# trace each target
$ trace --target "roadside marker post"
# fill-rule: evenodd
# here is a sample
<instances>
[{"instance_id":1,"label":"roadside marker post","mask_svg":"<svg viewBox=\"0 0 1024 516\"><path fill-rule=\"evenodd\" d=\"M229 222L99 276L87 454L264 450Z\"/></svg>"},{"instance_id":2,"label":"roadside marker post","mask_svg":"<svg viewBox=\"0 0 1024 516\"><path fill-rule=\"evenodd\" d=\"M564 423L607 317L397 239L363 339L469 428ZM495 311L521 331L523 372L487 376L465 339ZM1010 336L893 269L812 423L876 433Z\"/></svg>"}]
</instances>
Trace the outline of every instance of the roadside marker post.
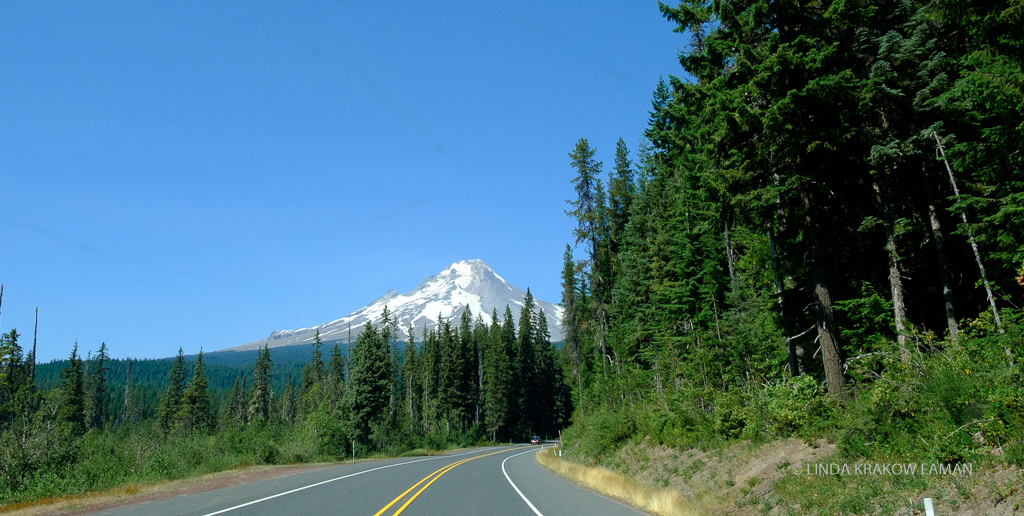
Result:
<instances>
[{"instance_id":1,"label":"roadside marker post","mask_svg":"<svg viewBox=\"0 0 1024 516\"><path fill-rule=\"evenodd\" d=\"M924 498L923 501L926 513L926 516L935 516L934 509L933 510L932 500L929 498Z\"/></svg>"}]
</instances>

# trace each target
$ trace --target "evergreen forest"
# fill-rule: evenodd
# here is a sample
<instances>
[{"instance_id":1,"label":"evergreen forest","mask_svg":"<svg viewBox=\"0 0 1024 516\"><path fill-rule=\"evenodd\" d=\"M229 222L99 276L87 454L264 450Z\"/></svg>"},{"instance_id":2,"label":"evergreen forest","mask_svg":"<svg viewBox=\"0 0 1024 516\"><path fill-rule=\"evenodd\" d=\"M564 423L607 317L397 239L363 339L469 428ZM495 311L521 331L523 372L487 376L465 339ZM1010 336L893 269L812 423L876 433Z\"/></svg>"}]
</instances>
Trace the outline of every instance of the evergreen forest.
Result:
<instances>
[{"instance_id":1,"label":"evergreen forest","mask_svg":"<svg viewBox=\"0 0 1024 516\"><path fill-rule=\"evenodd\" d=\"M569 154L574 192L565 212L576 223L573 238L564 250L563 286L565 375L573 388L575 412L563 444L569 451L598 463L628 443L643 442L680 449L713 447L736 441L765 442L792 437L836 443L843 461L931 461L947 464L1024 465L1024 152L1024 3L1018 1L854 1L795 2L688 0L659 8L681 39L681 74L660 80L654 89L647 128L633 154L621 138L603 163L594 144L581 137ZM878 507L803 500L802 506L833 514L874 512Z\"/></svg>"},{"instance_id":2,"label":"evergreen forest","mask_svg":"<svg viewBox=\"0 0 1024 516\"><path fill-rule=\"evenodd\" d=\"M24 352L16 329L4 334L0 343L3 361L0 370L0 505L101 490L132 483L160 481L252 465L328 461L419 453L487 442L520 442L535 434L554 436L568 423L572 402L556 349L550 341L547 318L529 292L517 318L507 306L502 319L494 310L490 325L467 309L458 321L446 321L422 332L422 341L397 342L394 322L385 308L378 325L365 328L350 346L336 342L326 350L318 335L313 346L303 346L307 361L276 366L266 345L249 366L207 365L202 352L188 360L181 350L173 360L112 360L105 344L83 357L75 344L67 360L36 366L31 349Z\"/></svg>"}]
</instances>

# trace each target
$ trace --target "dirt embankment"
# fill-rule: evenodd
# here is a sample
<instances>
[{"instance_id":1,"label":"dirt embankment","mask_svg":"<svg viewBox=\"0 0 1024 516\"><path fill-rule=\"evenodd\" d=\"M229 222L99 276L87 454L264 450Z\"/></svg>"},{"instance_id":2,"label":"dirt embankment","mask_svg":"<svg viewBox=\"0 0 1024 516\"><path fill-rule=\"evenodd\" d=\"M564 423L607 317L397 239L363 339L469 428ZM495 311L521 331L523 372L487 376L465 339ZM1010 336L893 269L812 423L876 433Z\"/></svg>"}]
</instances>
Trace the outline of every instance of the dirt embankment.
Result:
<instances>
[{"instance_id":1,"label":"dirt embankment","mask_svg":"<svg viewBox=\"0 0 1024 516\"><path fill-rule=\"evenodd\" d=\"M836 446L824 441L808 443L798 439L789 439L758 445L744 442L705 451L695 449L681 450L648 443L629 443L601 464L649 486L670 489L681 494L703 513L740 515L835 514L885 514L908 515L924 514L923 498L931 498L937 514L947 515L1002 514L1024 514L1024 472L1014 467L980 463L972 466L969 474L900 474L867 468L868 464L845 461L836 458ZM825 469L833 463L848 466L848 471L834 474ZM808 474L808 468L814 467L820 472Z\"/></svg>"}]
</instances>

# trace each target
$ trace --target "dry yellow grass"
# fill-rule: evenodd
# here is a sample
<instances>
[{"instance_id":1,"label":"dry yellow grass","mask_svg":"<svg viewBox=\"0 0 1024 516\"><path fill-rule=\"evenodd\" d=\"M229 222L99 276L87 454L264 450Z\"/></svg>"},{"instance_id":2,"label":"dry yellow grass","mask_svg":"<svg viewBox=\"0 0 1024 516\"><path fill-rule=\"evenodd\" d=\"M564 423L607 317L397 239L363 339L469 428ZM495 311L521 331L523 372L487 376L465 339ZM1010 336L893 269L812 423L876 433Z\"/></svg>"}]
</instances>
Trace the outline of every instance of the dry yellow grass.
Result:
<instances>
[{"instance_id":1,"label":"dry yellow grass","mask_svg":"<svg viewBox=\"0 0 1024 516\"><path fill-rule=\"evenodd\" d=\"M559 458L553 448L539 451L535 456L536 461L556 474L573 482L624 502L645 511L662 516L695 516L701 514L697 507L674 490L655 488L639 483L605 468L585 466Z\"/></svg>"}]
</instances>

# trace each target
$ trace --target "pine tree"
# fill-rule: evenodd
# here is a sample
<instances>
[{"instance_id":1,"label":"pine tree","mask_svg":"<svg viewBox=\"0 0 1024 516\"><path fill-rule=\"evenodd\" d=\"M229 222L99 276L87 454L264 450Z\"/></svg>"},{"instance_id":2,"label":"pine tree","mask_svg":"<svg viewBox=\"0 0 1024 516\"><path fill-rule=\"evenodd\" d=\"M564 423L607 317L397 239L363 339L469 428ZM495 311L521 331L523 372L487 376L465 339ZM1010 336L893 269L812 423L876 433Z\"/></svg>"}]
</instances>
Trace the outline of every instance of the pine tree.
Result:
<instances>
[{"instance_id":1,"label":"pine tree","mask_svg":"<svg viewBox=\"0 0 1024 516\"><path fill-rule=\"evenodd\" d=\"M537 336L534 311L535 302L531 292L528 287L520 314L518 332L518 339L514 348L512 371L516 388L513 401L515 409L514 416L518 426L517 431L524 435L532 433L538 424L538 381L536 367L536 344L534 340Z\"/></svg>"},{"instance_id":2,"label":"pine tree","mask_svg":"<svg viewBox=\"0 0 1024 516\"><path fill-rule=\"evenodd\" d=\"M224 410L223 422L225 426L232 425L244 425L247 421L247 395L246 378L244 373L240 372L235 378L225 411Z\"/></svg>"},{"instance_id":3,"label":"pine tree","mask_svg":"<svg viewBox=\"0 0 1024 516\"><path fill-rule=\"evenodd\" d=\"M285 389L281 401L281 420L286 423L290 424L295 422L297 410L298 398L291 373L289 373Z\"/></svg>"},{"instance_id":4,"label":"pine tree","mask_svg":"<svg viewBox=\"0 0 1024 516\"><path fill-rule=\"evenodd\" d=\"M130 428L139 423L140 419L140 405L138 389L135 382L135 377L132 372L132 366L133 360L128 358L125 376L125 384L123 398L123 404L118 425L125 425Z\"/></svg>"},{"instance_id":5,"label":"pine tree","mask_svg":"<svg viewBox=\"0 0 1024 516\"><path fill-rule=\"evenodd\" d=\"M508 341L504 336L503 327L499 320L496 309L494 309L488 334L489 342L484 355L484 410L485 430L491 434L491 439L495 441L505 437L506 428L509 422L511 367L507 345ZM506 312L506 326L510 327L511 321L511 312L507 307Z\"/></svg>"},{"instance_id":6,"label":"pine tree","mask_svg":"<svg viewBox=\"0 0 1024 516\"><path fill-rule=\"evenodd\" d=\"M404 413L408 420L408 432L413 432L420 413L419 404L421 399L419 375L419 359L414 340L414 327L410 325L408 329L408 340L403 351L403 358L401 362L401 377L403 388L402 392Z\"/></svg>"},{"instance_id":7,"label":"pine tree","mask_svg":"<svg viewBox=\"0 0 1024 516\"><path fill-rule=\"evenodd\" d=\"M609 179L609 241L608 245L614 268L618 269L618 253L624 237L623 233L631 212L632 201L635 194L634 171L628 156L628 149L624 141L621 137L616 144L614 172Z\"/></svg>"},{"instance_id":8,"label":"pine tree","mask_svg":"<svg viewBox=\"0 0 1024 516\"><path fill-rule=\"evenodd\" d=\"M577 227L572 231L576 237L576 244L583 242L589 246L591 258L597 255L597 227L599 223L597 209L594 197L596 186L600 179L602 163L593 159L596 153L585 138L581 138L577 143L573 151L569 155L571 159L571 165L577 174L572 181L577 198L566 202L575 209L564 212L577 221Z\"/></svg>"},{"instance_id":9,"label":"pine tree","mask_svg":"<svg viewBox=\"0 0 1024 516\"><path fill-rule=\"evenodd\" d=\"M400 358L395 337L397 333L396 321L391 316L389 308L385 306L382 312L382 319L379 333L383 356L385 357L387 362L386 369L389 375L389 380L386 390L388 399L387 410L387 424L394 424L396 415L398 402L397 397L400 391L399 366Z\"/></svg>"},{"instance_id":10,"label":"pine tree","mask_svg":"<svg viewBox=\"0 0 1024 516\"><path fill-rule=\"evenodd\" d=\"M473 343L476 359L476 373L474 381L476 390L475 407L475 417L474 424L483 428L485 413L485 389L484 384L486 351L489 345L489 328L483 318L483 314L477 314L476 321L473 330Z\"/></svg>"},{"instance_id":11,"label":"pine tree","mask_svg":"<svg viewBox=\"0 0 1024 516\"><path fill-rule=\"evenodd\" d=\"M351 379L347 388L348 403L353 428L360 440L365 442L370 435L372 425L386 424L394 374L391 368L390 347L386 339L387 333L383 334L370 323L357 336L353 350ZM385 308L382 326L386 327L389 322L387 309Z\"/></svg>"},{"instance_id":12,"label":"pine tree","mask_svg":"<svg viewBox=\"0 0 1024 516\"><path fill-rule=\"evenodd\" d=\"M926 16L939 31L935 53L948 55L955 65L954 70L943 78L954 79L948 89L932 100L931 107L943 110L942 125L934 127L932 136L948 145L943 158L957 174L966 174L957 180L986 185L983 189L962 192L953 209L962 214L971 213L972 224L963 223L956 233L964 237L973 233L986 253L986 264L993 281L1006 281L1006 293L1014 292L1019 307L1020 291L1011 286L1019 264L1024 263L1024 237L1018 229L1024 226L1024 155L1019 144L1024 138L1024 104L1020 100L1024 85L1024 32L1020 23L1022 8L1018 0L998 0L990 2L937 2L929 5Z\"/></svg>"},{"instance_id":13,"label":"pine tree","mask_svg":"<svg viewBox=\"0 0 1024 516\"><path fill-rule=\"evenodd\" d=\"M23 356L22 348L18 343L19 334L13 328L10 332L0 335L0 432L18 416L20 411L18 405L19 394L27 394L33 390L33 383L31 370L34 359L30 351L28 358Z\"/></svg>"},{"instance_id":14,"label":"pine tree","mask_svg":"<svg viewBox=\"0 0 1024 516\"><path fill-rule=\"evenodd\" d=\"M546 315L541 307L537 315L533 338L535 363L533 389L533 412L534 422L530 432L549 436L556 427L557 416L555 409L555 399L558 388L556 384L555 371L554 351L550 339L550 334Z\"/></svg>"},{"instance_id":15,"label":"pine tree","mask_svg":"<svg viewBox=\"0 0 1024 516\"><path fill-rule=\"evenodd\" d=\"M583 343L581 324L581 316L577 299L576 265L572 255L572 249L567 243L563 256L562 285L562 296L560 304L564 310L562 319L563 337L563 348L571 364L572 378L577 388L577 400L582 409L583 395L584 373L583 363L586 355ZM495 325L497 321L495 316Z\"/></svg>"},{"instance_id":16,"label":"pine tree","mask_svg":"<svg viewBox=\"0 0 1024 516\"><path fill-rule=\"evenodd\" d=\"M450 321L441 318L439 313L439 339L441 358L438 366L437 389L437 401L439 416L444 418L446 436L450 435L453 421L458 425L462 417L461 409L462 407L461 378L464 367L465 357L460 355L459 340L457 333L452 327Z\"/></svg>"},{"instance_id":17,"label":"pine tree","mask_svg":"<svg viewBox=\"0 0 1024 516\"><path fill-rule=\"evenodd\" d=\"M517 337L515 327L515 319L510 308L507 304L501 327L500 338L501 342L500 349L504 354L502 361L506 364L504 394L507 398L504 431L510 436L520 437L519 433L523 422L520 419L520 405L517 397L524 387L519 384L520 378L517 373Z\"/></svg>"},{"instance_id":18,"label":"pine tree","mask_svg":"<svg viewBox=\"0 0 1024 516\"><path fill-rule=\"evenodd\" d=\"M473 330L472 319L473 315L468 303L461 315L458 336L458 353L462 362L459 372L458 384L459 394L459 409L461 416L460 424L464 427L469 427L475 419L476 400L478 396L477 389L477 376L476 347Z\"/></svg>"},{"instance_id":19,"label":"pine tree","mask_svg":"<svg viewBox=\"0 0 1024 516\"><path fill-rule=\"evenodd\" d=\"M321 349L322 345L319 329L317 329L313 346L313 350L311 358L303 367L301 381L301 391L302 395L308 393L313 386L322 382L324 378L324 366Z\"/></svg>"},{"instance_id":20,"label":"pine tree","mask_svg":"<svg viewBox=\"0 0 1024 516\"><path fill-rule=\"evenodd\" d=\"M87 372L84 389L85 393L84 405L85 415L85 422L87 429L101 429L106 421L105 411L108 395L105 375L109 368L105 365L109 358L105 342L100 347L96 355L88 361Z\"/></svg>"},{"instance_id":21,"label":"pine tree","mask_svg":"<svg viewBox=\"0 0 1024 516\"><path fill-rule=\"evenodd\" d=\"M190 435L196 432L206 432L212 427L211 406L208 389L208 384L203 363L203 353L202 348L196 358L192 376L184 390L181 400L181 405L176 417L176 427L179 433Z\"/></svg>"},{"instance_id":22,"label":"pine tree","mask_svg":"<svg viewBox=\"0 0 1024 516\"><path fill-rule=\"evenodd\" d=\"M324 392L324 384L326 377L321 349L322 343L319 330L317 329L315 337L311 359L303 367L301 375L301 384L298 396L300 402L295 408L297 414L307 414L313 412L321 403Z\"/></svg>"},{"instance_id":23,"label":"pine tree","mask_svg":"<svg viewBox=\"0 0 1024 516\"><path fill-rule=\"evenodd\" d=\"M700 242L699 234L712 234L685 218L686 213L724 213L727 199L719 195L726 191L751 202L764 217L773 204L781 208L790 231L798 231L801 237L786 240L803 248L789 251L806 257L806 268L799 279L807 281L829 394L841 398L844 384L840 340L832 300L836 292L833 281L846 271L876 260L878 255L856 262L849 259L865 253L856 247L850 220L860 220L866 206L859 200L872 198L863 160L869 149L860 133L866 113L860 94L863 82L850 67L863 59L840 39L853 37L858 28L848 20L859 17L858 6L838 4L821 17L814 8L799 4L757 2L725 10L712 9L708 2L691 2L673 8L662 6L663 14L680 25L678 30L702 34L707 23L712 22L717 30L700 38L699 50L680 57L684 68L697 79L694 83L675 82L665 122L650 132L652 139L680 169L673 174L693 186L681 200L684 217L669 216L668 236L683 245L679 251L693 254L691 264L709 272L697 282L707 300L716 302L713 263L701 257L710 241ZM687 283L693 276L671 261L670 279ZM696 298L683 304L684 312L701 305ZM686 152L688 148L708 149L706 154ZM713 305L710 314L717 319L720 310ZM686 234L696 229L698 234L689 239ZM760 30L769 25L777 30Z\"/></svg>"},{"instance_id":24,"label":"pine tree","mask_svg":"<svg viewBox=\"0 0 1024 516\"><path fill-rule=\"evenodd\" d=\"M578 199L567 201L574 209L565 213L577 220L577 226L573 231L576 238L576 244L584 243L588 249L589 259L585 263L589 265L589 288L591 293L589 310L594 328L593 334L602 363L602 368L606 375L607 337L607 293L610 286L610 258L607 247L607 236L608 232L606 198L600 178L602 163L593 159L597 149L591 148L586 138L581 138L570 155L571 165L577 172L572 181Z\"/></svg>"},{"instance_id":25,"label":"pine tree","mask_svg":"<svg viewBox=\"0 0 1024 516\"><path fill-rule=\"evenodd\" d=\"M437 422L438 410L437 394L438 390L437 381L439 366L441 359L439 343L437 337L437 332L424 327L423 332L423 349L420 355L420 365L419 369L422 385L422 406L423 428L425 432L429 433L435 430L434 426Z\"/></svg>"},{"instance_id":26,"label":"pine tree","mask_svg":"<svg viewBox=\"0 0 1024 516\"><path fill-rule=\"evenodd\" d=\"M270 385L273 364L271 359L268 345L264 344L263 349L259 352L252 376L252 385L248 401L247 416L249 423L260 422L269 422L271 418L273 405L273 395Z\"/></svg>"},{"instance_id":27,"label":"pine tree","mask_svg":"<svg viewBox=\"0 0 1024 516\"><path fill-rule=\"evenodd\" d=\"M342 357L339 346L336 341L331 350L326 376L327 394L330 408L333 411L339 408L344 394L344 380L346 375L345 366L346 360Z\"/></svg>"},{"instance_id":28,"label":"pine tree","mask_svg":"<svg viewBox=\"0 0 1024 516\"><path fill-rule=\"evenodd\" d=\"M62 383L60 394L59 410L57 417L59 421L69 424L73 436L85 433L84 393L84 385L81 359L77 353L78 345L76 341L68 361L68 366L61 371L60 375Z\"/></svg>"},{"instance_id":29,"label":"pine tree","mask_svg":"<svg viewBox=\"0 0 1024 516\"><path fill-rule=\"evenodd\" d=\"M169 435L174 428L175 418L180 410L185 387L186 375L183 349L179 348L178 353L168 373L168 385L161 400L157 414L157 427L164 436Z\"/></svg>"}]
</instances>

